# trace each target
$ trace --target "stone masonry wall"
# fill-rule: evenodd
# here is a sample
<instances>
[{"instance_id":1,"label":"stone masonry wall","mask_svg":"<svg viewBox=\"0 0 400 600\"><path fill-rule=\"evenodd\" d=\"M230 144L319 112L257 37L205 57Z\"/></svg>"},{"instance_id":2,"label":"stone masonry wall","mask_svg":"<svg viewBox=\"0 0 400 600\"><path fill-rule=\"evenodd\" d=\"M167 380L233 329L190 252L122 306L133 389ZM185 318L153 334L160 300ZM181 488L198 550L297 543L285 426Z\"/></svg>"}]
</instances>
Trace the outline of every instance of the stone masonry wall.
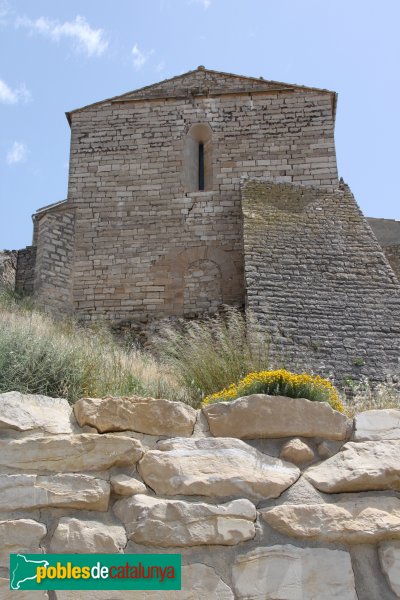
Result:
<instances>
[{"instance_id":1,"label":"stone masonry wall","mask_svg":"<svg viewBox=\"0 0 400 600\"><path fill-rule=\"evenodd\" d=\"M390 245L383 248L385 255L398 279L400 282L400 243L395 245Z\"/></svg>"},{"instance_id":2,"label":"stone masonry wall","mask_svg":"<svg viewBox=\"0 0 400 600\"><path fill-rule=\"evenodd\" d=\"M338 184L333 132L332 94L324 91L291 88L260 80L248 80L200 70L196 72L70 113L72 132L68 206L76 211L72 298L74 312L83 319L103 318L117 320L190 314L214 308L219 303L242 304L244 300L243 269L243 245L240 200L240 175L265 176L288 182L313 183L330 186ZM187 170L186 139L191 125L207 123L213 132L206 148L212 155L210 191L192 193L186 188ZM211 277L220 277L220 281L210 288L207 302L200 296L195 306L191 293L199 284L200 270L204 275L205 286Z\"/></svg>"},{"instance_id":3,"label":"stone masonry wall","mask_svg":"<svg viewBox=\"0 0 400 600\"><path fill-rule=\"evenodd\" d=\"M312 368L320 373L335 373L337 380L348 377L359 378L362 374L374 379L381 379L387 374L399 374L400 314L400 286L376 239L364 219L348 187L344 185L334 191L315 186L296 186L271 182L250 180L244 183L243 195L245 270L248 308L253 311L264 329L270 333L272 342L271 351L275 358L294 369Z\"/></svg>"},{"instance_id":4,"label":"stone masonry wall","mask_svg":"<svg viewBox=\"0 0 400 600\"><path fill-rule=\"evenodd\" d=\"M72 300L71 296L72 280L72 268L74 252L74 211L62 209L57 211L49 211L38 219L38 240L36 252L35 279L34 285L35 297L41 305L62 314L72 312Z\"/></svg>"},{"instance_id":5,"label":"stone masonry wall","mask_svg":"<svg viewBox=\"0 0 400 600\"><path fill-rule=\"evenodd\" d=\"M384 252L384 253L397 277L400 282L400 221L392 219L367 218L367 220Z\"/></svg>"},{"instance_id":6,"label":"stone masonry wall","mask_svg":"<svg viewBox=\"0 0 400 600\"><path fill-rule=\"evenodd\" d=\"M17 251L17 257L15 287L16 291L22 292L26 294L32 294L34 291L35 269L36 261L36 246L29 246L23 249Z\"/></svg>"},{"instance_id":7,"label":"stone masonry wall","mask_svg":"<svg viewBox=\"0 0 400 600\"><path fill-rule=\"evenodd\" d=\"M322 402L258 395L206 406L201 412L175 401L135 398L80 399L72 408L66 400L10 393L0 395L0 595L3 600L85 600L250 600L305 600L394 600L400 597L398 573L400 568L399 410L378 410L361 413L351 420ZM10 592L10 577L14 586L16 574L9 573L9 553L177 553L182 554L182 590L173 592L97 591Z\"/></svg>"},{"instance_id":8,"label":"stone masonry wall","mask_svg":"<svg viewBox=\"0 0 400 600\"><path fill-rule=\"evenodd\" d=\"M12 251L5 250L0 252L0 290L6 287L14 288L15 284L16 269L17 257L17 251Z\"/></svg>"}]
</instances>

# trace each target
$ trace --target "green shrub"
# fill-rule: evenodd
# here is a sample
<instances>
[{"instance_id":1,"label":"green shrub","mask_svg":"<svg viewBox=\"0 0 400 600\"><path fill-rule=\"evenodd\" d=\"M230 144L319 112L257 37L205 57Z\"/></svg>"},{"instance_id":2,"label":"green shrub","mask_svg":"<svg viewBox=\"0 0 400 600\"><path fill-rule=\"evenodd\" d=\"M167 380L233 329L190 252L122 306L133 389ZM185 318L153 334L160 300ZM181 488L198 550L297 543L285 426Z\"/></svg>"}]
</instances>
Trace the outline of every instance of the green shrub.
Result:
<instances>
[{"instance_id":1,"label":"green shrub","mask_svg":"<svg viewBox=\"0 0 400 600\"><path fill-rule=\"evenodd\" d=\"M230 401L240 397L255 394L279 395L294 398L304 398L316 401L329 402L334 409L344 412L344 407L339 398L339 394L330 381L319 376L313 376L305 373L299 374L291 373L282 369L281 370L254 372L250 373L236 384L232 384L221 391L210 395L205 398L203 404L206 405L212 403L224 401Z\"/></svg>"}]
</instances>

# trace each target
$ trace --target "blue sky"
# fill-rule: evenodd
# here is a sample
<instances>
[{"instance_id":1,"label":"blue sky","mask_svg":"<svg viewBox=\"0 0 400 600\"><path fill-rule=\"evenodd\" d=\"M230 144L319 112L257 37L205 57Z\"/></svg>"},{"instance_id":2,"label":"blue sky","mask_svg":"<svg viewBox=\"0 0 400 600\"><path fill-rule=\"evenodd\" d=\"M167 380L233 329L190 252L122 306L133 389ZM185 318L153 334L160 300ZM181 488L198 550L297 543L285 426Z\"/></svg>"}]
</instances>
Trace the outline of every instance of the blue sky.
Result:
<instances>
[{"instance_id":1,"label":"blue sky","mask_svg":"<svg viewBox=\"0 0 400 600\"><path fill-rule=\"evenodd\" d=\"M116 0L109 2L98 0L0 0L0 248L20 248L31 242L31 215L37 208L66 198L70 132L64 112L194 69L201 64L211 69L330 89L339 92L336 134L339 173L351 187L365 215L400 219L400 208L398 187L400 126L399 96L400 2L395 0L245 0Z\"/></svg>"}]
</instances>

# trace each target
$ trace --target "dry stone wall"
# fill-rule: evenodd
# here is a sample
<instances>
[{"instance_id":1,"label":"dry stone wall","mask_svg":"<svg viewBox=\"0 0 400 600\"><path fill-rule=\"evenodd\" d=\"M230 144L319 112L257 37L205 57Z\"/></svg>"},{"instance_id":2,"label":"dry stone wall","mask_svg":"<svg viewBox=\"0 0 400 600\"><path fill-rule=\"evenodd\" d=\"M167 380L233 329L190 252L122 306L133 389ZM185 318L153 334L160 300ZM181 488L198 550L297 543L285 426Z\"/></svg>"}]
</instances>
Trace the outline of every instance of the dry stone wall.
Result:
<instances>
[{"instance_id":1,"label":"dry stone wall","mask_svg":"<svg viewBox=\"0 0 400 600\"><path fill-rule=\"evenodd\" d=\"M244 244L247 305L256 316L262 328L271 335L271 354L280 362L293 369L312 369L327 375L333 372L339 381L347 377L358 379L363 375L377 381L387 375L399 375L400 337L400 286L376 239L362 215L348 187L343 184L337 189L331 190L317 186L302 186L258 180L244 180L242 200L244 224Z\"/></svg>"},{"instance_id":2,"label":"dry stone wall","mask_svg":"<svg viewBox=\"0 0 400 600\"><path fill-rule=\"evenodd\" d=\"M398 574L400 567L400 497L399 480L400 410L374 410L359 414L352 421L323 403L257 395L208 406L200 412L174 401L140 398L80 399L72 409L66 400L10 393L0 395L1 474L0 479L0 541L2 548L0 567L0 596L6 600L41 598L45 600L270 600L277 598L284 600L394 600L400 597ZM9 552L56 553L182 553L183 585L181 592L89 592L9 592L8 556Z\"/></svg>"}]
</instances>

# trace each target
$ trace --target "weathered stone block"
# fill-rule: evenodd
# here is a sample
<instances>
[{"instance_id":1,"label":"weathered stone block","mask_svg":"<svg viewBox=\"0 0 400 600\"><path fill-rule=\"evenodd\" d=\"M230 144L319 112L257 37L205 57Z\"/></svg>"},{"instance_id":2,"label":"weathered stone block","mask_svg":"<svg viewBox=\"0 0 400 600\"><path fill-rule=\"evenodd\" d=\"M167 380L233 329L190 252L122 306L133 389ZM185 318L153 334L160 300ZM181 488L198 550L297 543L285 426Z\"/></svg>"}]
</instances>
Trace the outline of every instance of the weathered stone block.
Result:
<instances>
[{"instance_id":1,"label":"weathered stone block","mask_svg":"<svg viewBox=\"0 0 400 600\"><path fill-rule=\"evenodd\" d=\"M174 402L169 400L149 398L144 398L137 396L128 398L104 398L100 399L90 398L84 398L75 403L74 410L78 422L81 426L88 425L94 427L101 433L105 432L130 430L152 435L181 436L188 436L192 435L196 417L196 410L180 402Z\"/></svg>"},{"instance_id":2,"label":"weathered stone block","mask_svg":"<svg viewBox=\"0 0 400 600\"><path fill-rule=\"evenodd\" d=\"M286 504L270 509L261 510L262 517L274 528L286 535L297 538L332 543L356 544L373 543L388 539L400 539L400 500L396 498L374 496L341 501L335 504Z\"/></svg>"},{"instance_id":3,"label":"weathered stone block","mask_svg":"<svg viewBox=\"0 0 400 600\"><path fill-rule=\"evenodd\" d=\"M300 548L290 545L278 545L269 547L260 547L237 558L232 570L234 589L238 598L257 600L263 600L275 598L290 600L357 600L355 585L350 556L347 552L320 548Z\"/></svg>"},{"instance_id":4,"label":"weathered stone block","mask_svg":"<svg viewBox=\"0 0 400 600\"><path fill-rule=\"evenodd\" d=\"M179 547L216 544L225 545L234 545L253 538L255 534L254 522L256 518L256 511L254 505L246 499L237 500L221 505L211 505L204 503L193 503L180 500L168 500L141 495L136 495L128 499L119 500L114 506L114 512L127 527L130 539L141 544L165 547L171 546Z\"/></svg>"},{"instance_id":5,"label":"weathered stone block","mask_svg":"<svg viewBox=\"0 0 400 600\"><path fill-rule=\"evenodd\" d=\"M310 467L303 475L320 491L330 493L351 492L377 490L400 490L400 465L399 461L400 445L400 440L388 440L386 441L350 442L344 445L340 452L319 465Z\"/></svg>"},{"instance_id":6,"label":"weathered stone block","mask_svg":"<svg viewBox=\"0 0 400 600\"><path fill-rule=\"evenodd\" d=\"M254 394L231 401L211 404L203 408L213 435L220 437L237 437L243 439L268 438L276 438L293 436L314 437L321 437L329 439L343 440L347 436L349 425L348 419L342 414L332 409L329 404L301 399L278 396L270 396L263 394Z\"/></svg>"},{"instance_id":7,"label":"weathered stone block","mask_svg":"<svg viewBox=\"0 0 400 600\"><path fill-rule=\"evenodd\" d=\"M157 443L159 450L148 451L138 465L138 469L145 483L159 494L174 495L182 494L190 495L247 497L253 499L277 497L298 479L300 472L294 465L261 453L244 442L233 438L210 438L190 439L178 438Z\"/></svg>"},{"instance_id":8,"label":"weathered stone block","mask_svg":"<svg viewBox=\"0 0 400 600\"><path fill-rule=\"evenodd\" d=\"M139 441L128 437L110 434L101 435L95 434L79 434L75 435L66 435L46 436L38 438L25 438L18 440L0 440L0 465L14 469L62 472L75 472L107 469L113 466L122 466L135 464L143 454L142 447Z\"/></svg>"},{"instance_id":9,"label":"weathered stone block","mask_svg":"<svg viewBox=\"0 0 400 600\"><path fill-rule=\"evenodd\" d=\"M47 507L56 507L73 508L102 511L106 511L108 507L110 488L108 482L91 476L76 474L50 475L21 474L14 475L0 475L0 511L10 511L22 509L29 509Z\"/></svg>"},{"instance_id":10,"label":"weathered stone block","mask_svg":"<svg viewBox=\"0 0 400 600\"><path fill-rule=\"evenodd\" d=\"M18 392L9 392L0 395L0 429L13 429L17 431L38 431L56 434L69 434L73 432L73 425L71 421L74 419L72 409L67 400L59 398L52 398L41 395L22 394Z\"/></svg>"},{"instance_id":11,"label":"weathered stone block","mask_svg":"<svg viewBox=\"0 0 400 600\"><path fill-rule=\"evenodd\" d=\"M122 552L127 543L127 539L125 531L123 527L117 524L113 525L94 520L83 520L75 518L64 517L60 519L51 540L50 547L51 552L56 553L118 553Z\"/></svg>"}]
</instances>

